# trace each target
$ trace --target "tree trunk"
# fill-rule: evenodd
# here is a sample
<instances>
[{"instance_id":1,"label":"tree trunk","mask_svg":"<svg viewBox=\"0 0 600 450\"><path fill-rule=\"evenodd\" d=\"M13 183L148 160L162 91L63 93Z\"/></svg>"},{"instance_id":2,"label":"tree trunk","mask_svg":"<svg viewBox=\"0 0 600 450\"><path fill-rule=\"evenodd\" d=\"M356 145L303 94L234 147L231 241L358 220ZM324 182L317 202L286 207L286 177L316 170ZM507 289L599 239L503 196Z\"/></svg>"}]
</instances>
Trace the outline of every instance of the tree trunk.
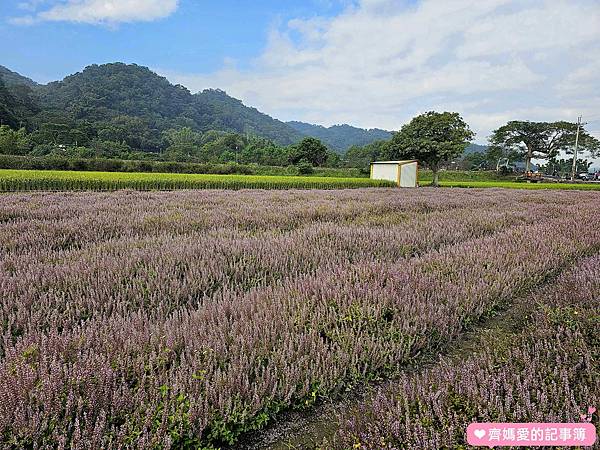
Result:
<instances>
[{"instance_id":1,"label":"tree trunk","mask_svg":"<svg viewBox=\"0 0 600 450\"><path fill-rule=\"evenodd\" d=\"M525 171L527 174L530 170L532 155L532 151L530 146L527 146L528 151L527 153L526 162L526 166Z\"/></svg>"},{"instance_id":2,"label":"tree trunk","mask_svg":"<svg viewBox=\"0 0 600 450\"><path fill-rule=\"evenodd\" d=\"M439 187L439 175L438 168L436 167L434 168L432 168L433 175L433 179L432 186L437 187Z\"/></svg>"}]
</instances>

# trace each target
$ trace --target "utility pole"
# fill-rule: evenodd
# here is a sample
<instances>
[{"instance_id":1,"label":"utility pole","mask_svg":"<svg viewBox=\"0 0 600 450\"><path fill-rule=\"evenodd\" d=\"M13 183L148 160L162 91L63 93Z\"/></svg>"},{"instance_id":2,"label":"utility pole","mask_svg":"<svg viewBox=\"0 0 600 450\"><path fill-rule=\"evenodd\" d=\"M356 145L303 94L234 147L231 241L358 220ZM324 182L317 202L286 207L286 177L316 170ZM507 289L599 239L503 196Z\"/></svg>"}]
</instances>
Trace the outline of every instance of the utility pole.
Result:
<instances>
[{"instance_id":1,"label":"utility pole","mask_svg":"<svg viewBox=\"0 0 600 450\"><path fill-rule=\"evenodd\" d=\"M582 117L580 116L579 115L578 119L576 136L574 153L573 162L572 168L571 181L575 180L576 169L577 159L578 145L579 135L581 124Z\"/></svg>"}]
</instances>

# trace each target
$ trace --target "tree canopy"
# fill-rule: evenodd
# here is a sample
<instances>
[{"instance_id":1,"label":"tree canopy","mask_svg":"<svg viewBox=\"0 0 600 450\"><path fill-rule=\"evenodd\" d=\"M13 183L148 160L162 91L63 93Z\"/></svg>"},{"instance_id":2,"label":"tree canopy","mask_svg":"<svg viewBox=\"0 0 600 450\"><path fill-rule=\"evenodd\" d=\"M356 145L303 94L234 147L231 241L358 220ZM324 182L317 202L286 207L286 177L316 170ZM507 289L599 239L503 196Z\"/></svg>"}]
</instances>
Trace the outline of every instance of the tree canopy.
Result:
<instances>
[{"instance_id":1,"label":"tree canopy","mask_svg":"<svg viewBox=\"0 0 600 450\"><path fill-rule=\"evenodd\" d=\"M294 165L301 161L305 161L315 166L322 166L328 160L328 150L326 146L322 144L320 140L310 137L306 137L299 144L292 146L290 153L290 160Z\"/></svg>"},{"instance_id":2,"label":"tree canopy","mask_svg":"<svg viewBox=\"0 0 600 450\"><path fill-rule=\"evenodd\" d=\"M577 129L577 124L565 121L549 122L511 121L494 131L490 141L492 151L496 150L497 154L505 156L511 153L525 159L527 172L533 158L548 159L555 158L561 150L571 155L574 147ZM579 149L584 152L589 152L593 157L600 149L600 143L597 139L590 135L581 126L579 137Z\"/></svg>"},{"instance_id":3,"label":"tree canopy","mask_svg":"<svg viewBox=\"0 0 600 450\"><path fill-rule=\"evenodd\" d=\"M388 159L390 142L389 140L379 140L361 147L357 146L352 146L347 152L345 156L346 164L349 167L359 168L368 173L370 165L373 161Z\"/></svg>"},{"instance_id":4,"label":"tree canopy","mask_svg":"<svg viewBox=\"0 0 600 450\"><path fill-rule=\"evenodd\" d=\"M473 138L474 134L459 114L455 112L438 112L430 111L414 118L407 124L402 127L400 131L394 134L389 146L389 155L391 159L415 159L432 170L433 174L433 185L438 186L438 173L441 163L446 162L462 154Z\"/></svg>"}]
</instances>

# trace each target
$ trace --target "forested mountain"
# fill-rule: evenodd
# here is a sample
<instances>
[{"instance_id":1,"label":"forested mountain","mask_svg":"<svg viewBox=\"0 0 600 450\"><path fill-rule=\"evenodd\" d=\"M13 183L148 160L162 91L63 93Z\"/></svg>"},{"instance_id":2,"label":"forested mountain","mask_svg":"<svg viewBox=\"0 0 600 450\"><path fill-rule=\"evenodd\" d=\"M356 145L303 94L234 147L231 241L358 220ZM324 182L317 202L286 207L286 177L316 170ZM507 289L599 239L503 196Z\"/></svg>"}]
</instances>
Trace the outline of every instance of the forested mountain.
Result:
<instances>
[{"instance_id":1,"label":"forested mountain","mask_svg":"<svg viewBox=\"0 0 600 450\"><path fill-rule=\"evenodd\" d=\"M0 76L0 125L7 125L16 128L27 125L29 119L39 112L38 102L35 93L29 85L25 84L13 84L16 78L10 77L6 80L4 76Z\"/></svg>"},{"instance_id":2,"label":"forested mountain","mask_svg":"<svg viewBox=\"0 0 600 450\"><path fill-rule=\"evenodd\" d=\"M50 142L55 145L89 145L93 142L118 142L136 150L154 152L161 151L166 146L164 136L167 131L186 127L201 134L210 131L228 132L267 139L276 144L285 146L298 142L305 137L315 137L340 154L352 146L364 146L376 140L390 139L391 133L378 129L366 130L346 125L326 127L299 122L284 123L242 103L219 89L210 89L194 94L181 85L175 85L147 68L133 64L114 63L102 65L93 65L60 81L41 85L0 65L0 81L4 82L0 89L0 121L13 127L24 125L31 132L37 133L35 138L38 143Z\"/></svg>"},{"instance_id":3,"label":"forested mountain","mask_svg":"<svg viewBox=\"0 0 600 450\"><path fill-rule=\"evenodd\" d=\"M204 117L208 129L233 131L244 134L254 135L269 139L281 145L288 145L299 141L305 136L283 122L272 118L254 108L245 106L241 101L228 95L224 91L217 89L208 89L194 95L196 104L200 110L212 112L212 116Z\"/></svg>"},{"instance_id":4,"label":"forested mountain","mask_svg":"<svg viewBox=\"0 0 600 450\"><path fill-rule=\"evenodd\" d=\"M308 137L317 138L340 155L348 151L345 164L364 164L368 159L384 156L386 143L392 136L390 132L379 129L366 130L346 125L336 125L328 128L296 121L284 123L246 105L218 89L208 89L193 95L185 86L171 84L168 80L147 68L133 64L114 63L102 65L93 65L60 81L42 85L0 66L0 124L9 125L13 130L24 128L18 135L5 130L4 147L0 152L37 156L56 155L63 157L92 157L134 159L153 159L201 162L227 162L231 161L272 165L297 164L298 142ZM342 164L339 156L328 155L328 163ZM305 144L317 148L313 142Z\"/></svg>"},{"instance_id":5,"label":"forested mountain","mask_svg":"<svg viewBox=\"0 0 600 450\"><path fill-rule=\"evenodd\" d=\"M331 148L339 153L344 153L352 146L364 146L378 140L386 140L391 138L391 132L379 129L363 129L344 124L345 125L335 125L328 128L319 125L315 125L296 121L286 122L302 135L315 137L319 139Z\"/></svg>"},{"instance_id":6,"label":"forested mountain","mask_svg":"<svg viewBox=\"0 0 600 450\"><path fill-rule=\"evenodd\" d=\"M475 153L486 153L488 149L488 146L484 145L476 144L471 143L465 150L464 154L467 155Z\"/></svg>"},{"instance_id":7,"label":"forested mountain","mask_svg":"<svg viewBox=\"0 0 600 450\"><path fill-rule=\"evenodd\" d=\"M16 128L27 125L30 118L39 112L38 103L33 90L39 85L32 80L8 69L4 66L0 66L0 125L4 124Z\"/></svg>"},{"instance_id":8,"label":"forested mountain","mask_svg":"<svg viewBox=\"0 0 600 450\"><path fill-rule=\"evenodd\" d=\"M221 91L207 90L193 95L182 85L173 85L166 79L141 66L116 63L90 66L81 72L38 88L41 103L44 113L41 122L63 121L75 122L86 129L84 133L96 130L100 133L111 134L110 128L122 129L128 127L139 131L141 137L133 144L142 150L154 150L159 147L160 133L172 128L189 127L195 131L204 132L211 130L252 134L272 140L281 145L287 145L300 140L302 136L285 124L244 105Z\"/></svg>"},{"instance_id":9,"label":"forested mountain","mask_svg":"<svg viewBox=\"0 0 600 450\"><path fill-rule=\"evenodd\" d=\"M15 115L15 102L14 98L6 86L3 80L0 77L0 125L8 125L14 127L18 124L18 120Z\"/></svg>"},{"instance_id":10,"label":"forested mountain","mask_svg":"<svg viewBox=\"0 0 600 450\"><path fill-rule=\"evenodd\" d=\"M6 86L24 85L32 87L39 85L34 81L16 72L12 71L5 67L0 65L0 78Z\"/></svg>"},{"instance_id":11,"label":"forested mountain","mask_svg":"<svg viewBox=\"0 0 600 450\"><path fill-rule=\"evenodd\" d=\"M77 158L142 159L212 163L234 162L267 165L306 165L339 164L340 158L317 141L308 139L288 125L245 105L220 90L206 90L193 95L184 86L171 84L168 80L141 66L115 63L98 66L93 65L60 81L39 85L9 70L4 70L0 79L0 154Z\"/></svg>"}]
</instances>

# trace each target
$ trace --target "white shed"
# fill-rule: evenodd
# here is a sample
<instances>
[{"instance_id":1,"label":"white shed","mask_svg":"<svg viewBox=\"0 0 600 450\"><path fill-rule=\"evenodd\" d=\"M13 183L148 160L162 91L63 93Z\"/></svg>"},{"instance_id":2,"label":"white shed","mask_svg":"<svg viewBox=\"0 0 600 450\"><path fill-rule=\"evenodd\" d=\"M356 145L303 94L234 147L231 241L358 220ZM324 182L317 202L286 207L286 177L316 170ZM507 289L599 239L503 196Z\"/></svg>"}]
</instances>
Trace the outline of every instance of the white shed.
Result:
<instances>
[{"instance_id":1,"label":"white shed","mask_svg":"<svg viewBox=\"0 0 600 450\"><path fill-rule=\"evenodd\" d=\"M371 173L371 179L382 180L388 180L397 183L398 187L417 187L418 179L418 162L415 160L408 160L404 161L380 161L371 163L370 171Z\"/></svg>"}]
</instances>

